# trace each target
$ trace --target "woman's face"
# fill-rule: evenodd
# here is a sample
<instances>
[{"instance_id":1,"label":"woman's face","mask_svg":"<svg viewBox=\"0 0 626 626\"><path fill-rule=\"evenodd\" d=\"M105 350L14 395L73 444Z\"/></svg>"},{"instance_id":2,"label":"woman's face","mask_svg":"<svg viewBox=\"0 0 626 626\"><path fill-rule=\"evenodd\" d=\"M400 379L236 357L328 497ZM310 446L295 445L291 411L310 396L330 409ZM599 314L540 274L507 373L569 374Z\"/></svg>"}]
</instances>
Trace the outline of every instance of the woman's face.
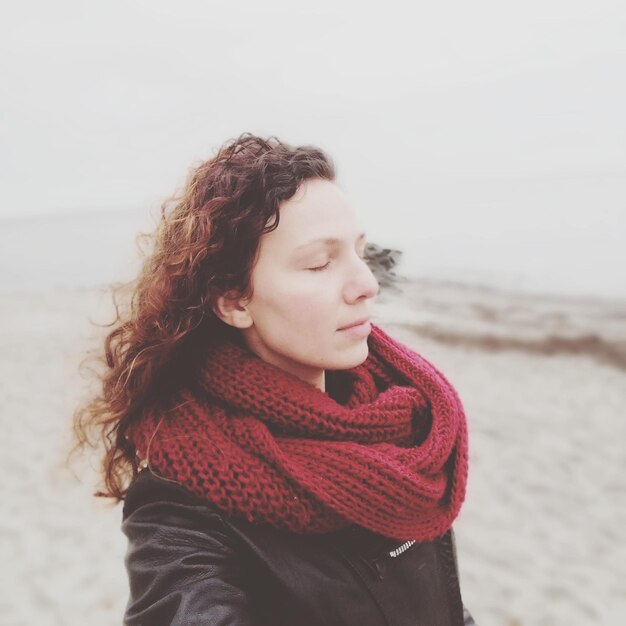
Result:
<instances>
[{"instance_id":1,"label":"woman's face","mask_svg":"<svg viewBox=\"0 0 626 626\"><path fill-rule=\"evenodd\" d=\"M261 358L323 389L325 369L347 369L362 363L368 355L367 338L370 326L349 332L338 329L370 317L371 300L378 294L379 285L363 258L366 240L352 207L343 192L333 182L315 179L304 182L293 197L281 204L279 226L261 237L258 257L251 276L253 295L250 300L240 302L240 328L247 345Z\"/></svg>"}]
</instances>

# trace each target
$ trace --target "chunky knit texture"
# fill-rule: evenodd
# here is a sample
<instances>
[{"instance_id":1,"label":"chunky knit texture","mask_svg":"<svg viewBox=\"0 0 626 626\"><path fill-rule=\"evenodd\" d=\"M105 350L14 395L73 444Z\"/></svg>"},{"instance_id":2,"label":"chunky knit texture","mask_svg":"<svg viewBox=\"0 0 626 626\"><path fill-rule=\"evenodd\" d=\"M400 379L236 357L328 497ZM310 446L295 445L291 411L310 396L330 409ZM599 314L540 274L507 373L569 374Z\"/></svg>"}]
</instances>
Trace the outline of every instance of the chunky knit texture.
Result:
<instances>
[{"instance_id":1,"label":"chunky knit texture","mask_svg":"<svg viewBox=\"0 0 626 626\"><path fill-rule=\"evenodd\" d=\"M369 355L361 365L349 370L326 372L326 392L264 361L243 346L228 342L209 349L196 381L181 390L170 408L151 412L130 432L139 456L156 473L179 484L214 505L225 514L302 533L330 532L353 522L385 536L401 539L430 540L444 534L457 516L465 496L468 467L466 418L458 394L441 372L427 360L373 325L368 341Z\"/></svg>"}]
</instances>

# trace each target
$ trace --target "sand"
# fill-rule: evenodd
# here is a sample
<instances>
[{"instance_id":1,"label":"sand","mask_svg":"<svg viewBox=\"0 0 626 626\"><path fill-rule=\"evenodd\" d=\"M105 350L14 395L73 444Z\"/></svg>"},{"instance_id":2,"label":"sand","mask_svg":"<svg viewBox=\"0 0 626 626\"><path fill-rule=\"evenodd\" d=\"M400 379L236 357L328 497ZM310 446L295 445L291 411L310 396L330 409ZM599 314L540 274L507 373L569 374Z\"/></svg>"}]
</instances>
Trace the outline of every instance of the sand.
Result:
<instances>
[{"instance_id":1,"label":"sand","mask_svg":"<svg viewBox=\"0 0 626 626\"><path fill-rule=\"evenodd\" d=\"M383 296L377 305L375 321L437 365L458 390L467 412L470 440L470 476L465 504L455 524L463 599L480 626L620 625L626 622L626 544L621 535L626 512L626 348L626 303L513 294L449 283L414 281L402 284L400 293ZM81 458L70 468L65 466L73 409L88 390L78 372L78 362L96 339L88 318L105 322L111 301L103 289L61 290L31 294L0 293L0 417L4 436L0 440L0 471L5 478L0 516L3 589L0 611L4 625L119 625L128 594L124 565L125 539L120 530L121 509L91 496L97 481L94 458Z\"/></svg>"}]
</instances>

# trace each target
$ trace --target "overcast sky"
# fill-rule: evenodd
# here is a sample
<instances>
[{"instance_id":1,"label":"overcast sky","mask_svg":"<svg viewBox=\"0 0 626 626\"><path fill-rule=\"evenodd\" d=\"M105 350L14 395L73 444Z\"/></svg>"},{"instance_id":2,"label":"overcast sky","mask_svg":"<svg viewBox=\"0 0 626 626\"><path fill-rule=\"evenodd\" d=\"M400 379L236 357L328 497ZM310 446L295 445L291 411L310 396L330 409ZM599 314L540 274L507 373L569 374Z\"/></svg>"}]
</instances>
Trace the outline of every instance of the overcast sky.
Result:
<instances>
[{"instance_id":1,"label":"overcast sky","mask_svg":"<svg viewBox=\"0 0 626 626\"><path fill-rule=\"evenodd\" d=\"M501 255L510 273L555 264L561 272L587 273L581 284L590 285L602 267L608 293L624 284L626 215L626 4L621 1L423 2L412 5L394 1L375 4L318 0L312 3L111 0L100 2L38 0L5 5L0 16L0 143L0 217L115 210L149 211L183 182L190 166L211 156L218 144L245 131L276 135L292 143L314 143L327 150L337 163L340 185L351 195L373 240L404 247L413 267L473 265L486 271Z\"/></svg>"}]
</instances>

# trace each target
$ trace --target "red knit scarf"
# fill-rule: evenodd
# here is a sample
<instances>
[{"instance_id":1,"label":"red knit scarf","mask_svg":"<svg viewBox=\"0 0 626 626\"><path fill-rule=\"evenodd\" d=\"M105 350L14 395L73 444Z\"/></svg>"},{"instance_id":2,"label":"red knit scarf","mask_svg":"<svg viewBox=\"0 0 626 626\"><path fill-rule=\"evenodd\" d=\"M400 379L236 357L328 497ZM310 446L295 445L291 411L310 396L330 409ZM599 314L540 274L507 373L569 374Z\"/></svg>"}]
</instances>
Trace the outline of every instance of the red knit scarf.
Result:
<instances>
[{"instance_id":1,"label":"red knit scarf","mask_svg":"<svg viewBox=\"0 0 626 626\"><path fill-rule=\"evenodd\" d=\"M388 537L426 541L442 535L457 516L465 496L468 465L466 418L456 390L435 366L373 325L368 339L369 355L362 364L350 370L326 371L326 392L264 361L242 346L227 342L209 349L197 380L180 393L173 408L151 413L130 434L140 458L146 460L155 473L173 480L227 514L299 532L332 532L352 522Z\"/></svg>"}]
</instances>

